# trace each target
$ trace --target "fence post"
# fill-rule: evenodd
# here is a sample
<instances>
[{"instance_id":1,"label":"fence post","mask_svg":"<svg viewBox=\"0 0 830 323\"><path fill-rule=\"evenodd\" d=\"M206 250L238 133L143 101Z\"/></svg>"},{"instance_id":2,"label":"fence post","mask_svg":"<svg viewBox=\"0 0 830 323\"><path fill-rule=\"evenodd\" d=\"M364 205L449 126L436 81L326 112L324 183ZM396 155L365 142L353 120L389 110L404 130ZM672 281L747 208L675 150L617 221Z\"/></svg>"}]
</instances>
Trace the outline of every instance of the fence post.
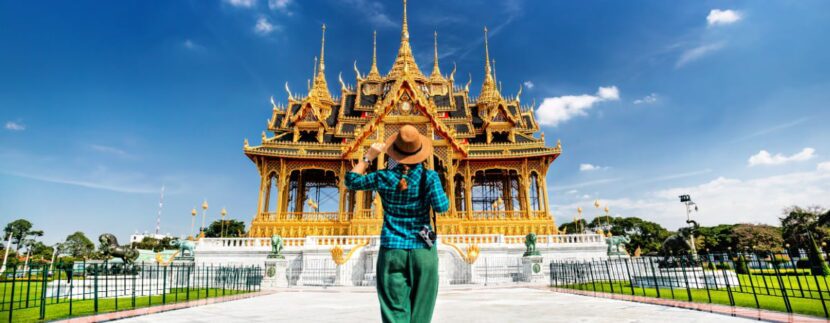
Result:
<instances>
[{"instance_id":1,"label":"fence post","mask_svg":"<svg viewBox=\"0 0 830 323\"><path fill-rule=\"evenodd\" d=\"M94 309L94 313L98 313L99 308L98 295L98 277L100 273L99 272L100 269L99 264L95 264L92 266L96 269L93 274L94 278L93 285L93 289Z\"/></svg>"},{"instance_id":2,"label":"fence post","mask_svg":"<svg viewBox=\"0 0 830 323\"><path fill-rule=\"evenodd\" d=\"M30 294L31 288L31 275L32 267L30 264L28 268L24 268L24 272L26 275L27 280L26 281L26 293L25 308L28 308L29 306L30 297L31 293ZM25 272L25 270L28 270L28 273Z\"/></svg>"},{"instance_id":3,"label":"fence post","mask_svg":"<svg viewBox=\"0 0 830 323\"><path fill-rule=\"evenodd\" d=\"M789 296L787 293L786 288L784 285L781 275L779 271L778 266L774 261L772 264L782 295L785 305L786 308L788 313L792 313L792 306L789 300Z\"/></svg>"},{"instance_id":4,"label":"fence post","mask_svg":"<svg viewBox=\"0 0 830 323\"><path fill-rule=\"evenodd\" d=\"M822 290L821 290L817 275L813 275L817 288L826 318L830 318L830 313L828 313L827 305L826 304L824 299Z\"/></svg>"},{"instance_id":5,"label":"fence post","mask_svg":"<svg viewBox=\"0 0 830 323\"><path fill-rule=\"evenodd\" d=\"M682 272L683 274L684 281L686 288L688 301L690 302L692 301L692 297L691 293L690 286L688 279L688 277L685 266L686 261L681 261L680 263ZM688 256L685 257L692 257L692 261L693 260L693 256L686 255Z\"/></svg>"},{"instance_id":6,"label":"fence post","mask_svg":"<svg viewBox=\"0 0 830 323\"><path fill-rule=\"evenodd\" d=\"M610 287L611 289L611 293L613 294L615 293L614 289L614 285L612 280L611 279L611 272L609 266L609 260L605 260L606 273L608 278Z\"/></svg>"},{"instance_id":7,"label":"fence post","mask_svg":"<svg viewBox=\"0 0 830 323\"><path fill-rule=\"evenodd\" d=\"M45 269L47 267L43 266L41 269L42 282L41 286L40 313L40 318L41 320L45 318L46 304L47 278L48 274Z\"/></svg>"},{"instance_id":8,"label":"fence post","mask_svg":"<svg viewBox=\"0 0 830 323\"><path fill-rule=\"evenodd\" d=\"M754 298L756 304L756 308L760 308L760 305L754 285L754 279L752 275L751 270L748 265L747 270L747 276L750 283L750 288L752 289ZM763 268L761 268L761 276L764 277L763 270ZM758 260L759 269L761 267L760 260ZM736 276L737 278L737 274L736 272ZM740 278L739 281L740 283Z\"/></svg>"},{"instance_id":9,"label":"fence post","mask_svg":"<svg viewBox=\"0 0 830 323\"><path fill-rule=\"evenodd\" d=\"M12 266L12 278L11 293L9 305L9 312L8 316L9 322L12 322L14 306L15 291L15 287L17 278L17 265L13 265L15 266Z\"/></svg>"},{"instance_id":10,"label":"fence post","mask_svg":"<svg viewBox=\"0 0 830 323\"><path fill-rule=\"evenodd\" d=\"M661 298L660 285L658 284L656 271L654 267L653 259L649 256L649 263L652 270L652 277L654 281L654 284L656 291L657 298Z\"/></svg>"},{"instance_id":11,"label":"fence post","mask_svg":"<svg viewBox=\"0 0 830 323\"><path fill-rule=\"evenodd\" d=\"M633 278L631 275L631 271L629 268L629 264L630 262L628 258L623 259L625 260L626 271L629 278L629 281L631 293L632 296L635 295L633 280Z\"/></svg>"},{"instance_id":12,"label":"fence post","mask_svg":"<svg viewBox=\"0 0 830 323\"><path fill-rule=\"evenodd\" d=\"M162 289L161 291L162 295L162 304L166 304L167 290L167 268L163 268ZM173 266L173 264L170 265Z\"/></svg>"},{"instance_id":13,"label":"fence post","mask_svg":"<svg viewBox=\"0 0 830 323\"><path fill-rule=\"evenodd\" d=\"M701 271L703 278L704 286L706 290L707 294L707 299L710 304L712 303L710 290L708 284L709 286L708 281L706 275L706 270L708 266L704 266L702 259L698 264L702 270ZM712 263L707 249L706 257L707 263L711 265Z\"/></svg>"}]
</instances>

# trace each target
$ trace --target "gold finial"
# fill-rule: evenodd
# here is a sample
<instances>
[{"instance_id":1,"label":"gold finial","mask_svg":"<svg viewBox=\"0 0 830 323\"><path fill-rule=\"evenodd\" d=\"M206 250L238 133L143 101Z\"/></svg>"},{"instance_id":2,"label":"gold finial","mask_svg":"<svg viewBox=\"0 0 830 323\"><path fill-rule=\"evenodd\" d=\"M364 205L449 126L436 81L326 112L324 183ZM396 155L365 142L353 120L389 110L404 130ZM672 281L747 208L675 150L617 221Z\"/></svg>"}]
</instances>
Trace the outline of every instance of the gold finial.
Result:
<instances>
[{"instance_id":1,"label":"gold finial","mask_svg":"<svg viewBox=\"0 0 830 323\"><path fill-rule=\"evenodd\" d=\"M496 61L494 58L492 61L493 77L494 81L498 82L496 68Z\"/></svg>"},{"instance_id":2,"label":"gold finial","mask_svg":"<svg viewBox=\"0 0 830 323\"><path fill-rule=\"evenodd\" d=\"M454 81L454 76L456 72L457 68L457 66L455 62L453 62L453 69L451 73L450 74L450 80L453 81Z\"/></svg>"},{"instance_id":3,"label":"gold finial","mask_svg":"<svg viewBox=\"0 0 830 323\"><path fill-rule=\"evenodd\" d=\"M286 81L285 85L285 89L287 93L289 100L294 100L293 96L289 88L288 82Z\"/></svg>"},{"instance_id":4,"label":"gold finial","mask_svg":"<svg viewBox=\"0 0 830 323\"><path fill-rule=\"evenodd\" d=\"M609 208L607 205L604 209L604 211L606 214L607 216L609 212Z\"/></svg>"},{"instance_id":5,"label":"gold finial","mask_svg":"<svg viewBox=\"0 0 830 323\"><path fill-rule=\"evenodd\" d=\"M325 36L326 26L324 23L322 26L322 36L320 53L319 66L319 72L323 74L325 67L324 58L325 40Z\"/></svg>"},{"instance_id":6,"label":"gold finial","mask_svg":"<svg viewBox=\"0 0 830 323\"><path fill-rule=\"evenodd\" d=\"M267 138L267 135L265 131L262 131L261 135L262 141L263 142L265 142Z\"/></svg>"},{"instance_id":7,"label":"gold finial","mask_svg":"<svg viewBox=\"0 0 830 323\"><path fill-rule=\"evenodd\" d=\"M468 81L465 85L465 91L469 92L469 87L471 84L472 80L471 73L468 73Z\"/></svg>"},{"instance_id":8,"label":"gold finial","mask_svg":"<svg viewBox=\"0 0 830 323\"><path fill-rule=\"evenodd\" d=\"M194 218L197 214L197 212L195 207L194 207L191 212L191 214Z\"/></svg>"},{"instance_id":9,"label":"gold finial","mask_svg":"<svg viewBox=\"0 0 830 323\"><path fill-rule=\"evenodd\" d=\"M225 208L223 207L221 211L221 216L224 218L227 214L227 212Z\"/></svg>"},{"instance_id":10,"label":"gold finial","mask_svg":"<svg viewBox=\"0 0 830 323\"><path fill-rule=\"evenodd\" d=\"M356 61L355 59L353 66L354 72L356 73L356 77L357 79L361 79L362 78L358 68L357 65Z\"/></svg>"},{"instance_id":11,"label":"gold finial","mask_svg":"<svg viewBox=\"0 0 830 323\"><path fill-rule=\"evenodd\" d=\"M207 210L208 208L208 201L207 203L206 198L203 202L203 204L201 206L203 210Z\"/></svg>"},{"instance_id":12,"label":"gold finial","mask_svg":"<svg viewBox=\"0 0 830 323\"><path fill-rule=\"evenodd\" d=\"M313 71L312 78L315 78L318 72L317 65L318 67L318 59L316 55L314 58Z\"/></svg>"},{"instance_id":13,"label":"gold finial","mask_svg":"<svg viewBox=\"0 0 830 323\"><path fill-rule=\"evenodd\" d=\"M377 46L376 37L377 33L375 30L373 33L373 47L372 66L371 66L369 74L367 76L367 80L375 81L379 81L381 78L380 74L377 67L377 56L376 52Z\"/></svg>"},{"instance_id":14,"label":"gold finial","mask_svg":"<svg viewBox=\"0 0 830 323\"><path fill-rule=\"evenodd\" d=\"M341 91L346 91L347 89L347 87L344 82L342 78L342 73L341 71L338 75L338 79L341 86Z\"/></svg>"},{"instance_id":15,"label":"gold finial","mask_svg":"<svg viewBox=\"0 0 830 323\"><path fill-rule=\"evenodd\" d=\"M438 48L437 37L438 35L436 30L434 33L434 63L433 70L430 77L430 80L434 82L438 82L443 81L443 78L440 72L440 70L438 60Z\"/></svg>"},{"instance_id":16,"label":"gold finial","mask_svg":"<svg viewBox=\"0 0 830 323\"><path fill-rule=\"evenodd\" d=\"M520 86L518 91L516 95L516 101L520 101L520 97L522 93L523 89L523 86L520 82Z\"/></svg>"},{"instance_id":17,"label":"gold finial","mask_svg":"<svg viewBox=\"0 0 830 323\"><path fill-rule=\"evenodd\" d=\"M387 76L390 79L394 79L404 75L409 75L419 80L425 81L426 79L420 71L414 59L409 41L407 10L407 2L403 0L403 13L401 35L401 41L398 54L392 68Z\"/></svg>"},{"instance_id":18,"label":"gold finial","mask_svg":"<svg viewBox=\"0 0 830 323\"><path fill-rule=\"evenodd\" d=\"M599 208L600 206L599 200L597 198L594 203L595 208Z\"/></svg>"},{"instance_id":19,"label":"gold finial","mask_svg":"<svg viewBox=\"0 0 830 323\"><path fill-rule=\"evenodd\" d=\"M495 82L489 56L489 49L488 30L486 26L484 28L485 61L485 79L484 79L478 101L480 103L488 104L497 102L502 98Z\"/></svg>"},{"instance_id":20,"label":"gold finial","mask_svg":"<svg viewBox=\"0 0 830 323\"><path fill-rule=\"evenodd\" d=\"M249 143L247 138L245 138L243 143L243 147L246 148L250 147L249 146ZM195 213L195 208L194 211Z\"/></svg>"}]
</instances>

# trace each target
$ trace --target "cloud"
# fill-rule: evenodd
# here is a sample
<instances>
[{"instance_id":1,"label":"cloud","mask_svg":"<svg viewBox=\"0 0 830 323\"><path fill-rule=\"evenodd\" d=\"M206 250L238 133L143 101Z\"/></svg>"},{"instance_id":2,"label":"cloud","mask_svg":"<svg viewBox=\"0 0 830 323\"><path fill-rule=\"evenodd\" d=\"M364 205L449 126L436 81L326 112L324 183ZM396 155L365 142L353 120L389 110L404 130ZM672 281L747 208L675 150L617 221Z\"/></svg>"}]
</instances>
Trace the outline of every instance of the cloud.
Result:
<instances>
[{"instance_id":1,"label":"cloud","mask_svg":"<svg viewBox=\"0 0 830 323\"><path fill-rule=\"evenodd\" d=\"M790 156L785 156L781 154L771 155L767 150L762 150L748 159L748 166L767 165L780 165L793 162L809 160L814 157L815 149L807 147L800 152Z\"/></svg>"},{"instance_id":2,"label":"cloud","mask_svg":"<svg viewBox=\"0 0 830 323\"><path fill-rule=\"evenodd\" d=\"M117 156L120 157L127 157L131 156L126 151L113 147L102 145L93 144L89 145L90 150L91 149L98 152Z\"/></svg>"},{"instance_id":3,"label":"cloud","mask_svg":"<svg viewBox=\"0 0 830 323\"><path fill-rule=\"evenodd\" d=\"M817 166L817 170L822 171L826 171L830 172L830 161L826 161L828 162L823 162L818 164Z\"/></svg>"},{"instance_id":4,"label":"cloud","mask_svg":"<svg viewBox=\"0 0 830 323\"><path fill-rule=\"evenodd\" d=\"M643 198L632 198L602 199L613 210L621 216L628 217L636 216L646 220L658 222L670 230L685 225L685 210L677 197L682 194L689 194L700 207L700 211L692 214L692 218L707 226L729 223L761 223L780 225L778 218L784 208L794 205L805 206L830 203L830 171L817 171L801 172L743 180L734 178L720 177L696 185L670 188L646 193ZM568 214L580 206L585 207L593 204L593 199L581 199L565 204L552 206L555 214Z\"/></svg>"},{"instance_id":5,"label":"cloud","mask_svg":"<svg viewBox=\"0 0 830 323\"><path fill-rule=\"evenodd\" d=\"M291 0L268 0L268 5L269 9L279 11L285 14L291 15L292 13L293 12L289 11L289 6L295 1Z\"/></svg>"},{"instance_id":6,"label":"cloud","mask_svg":"<svg viewBox=\"0 0 830 323\"><path fill-rule=\"evenodd\" d=\"M737 142L742 141L767 134L784 129L786 129L800 124L810 119L808 118L802 118L793 121L777 125L761 130L740 138L734 140L731 142Z\"/></svg>"},{"instance_id":7,"label":"cloud","mask_svg":"<svg viewBox=\"0 0 830 323\"><path fill-rule=\"evenodd\" d=\"M130 180L114 180L111 178L95 180L83 180L64 178L57 176L46 176L23 173L5 172L1 172L8 175L36 180L45 182L61 184L77 186L86 188L103 190L123 193L140 194L154 194L158 192L157 188L150 186L137 186Z\"/></svg>"},{"instance_id":8,"label":"cloud","mask_svg":"<svg viewBox=\"0 0 830 323\"><path fill-rule=\"evenodd\" d=\"M534 88L535 84L531 81L525 81L523 84L525 88L529 90Z\"/></svg>"},{"instance_id":9,"label":"cloud","mask_svg":"<svg viewBox=\"0 0 830 323\"><path fill-rule=\"evenodd\" d=\"M344 0L343 3L347 4L350 8L359 12L361 17L365 17L372 26L379 28L386 28L399 27L398 23L387 14L386 14L384 5L380 1L364 0Z\"/></svg>"},{"instance_id":10,"label":"cloud","mask_svg":"<svg viewBox=\"0 0 830 323\"><path fill-rule=\"evenodd\" d=\"M711 53L719 50L725 47L726 43L724 40L720 42L705 44L689 49L683 52L676 63L675 67L679 68L689 63L699 59Z\"/></svg>"},{"instance_id":11,"label":"cloud","mask_svg":"<svg viewBox=\"0 0 830 323\"><path fill-rule=\"evenodd\" d=\"M740 12L732 10L728 10L712 9L706 18L708 26L727 25L735 23L742 19L742 16Z\"/></svg>"},{"instance_id":12,"label":"cloud","mask_svg":"<svg viewBox=\"0 0 830 323\"><path fill-rule=\"evenodd\" d=\"M235 7L246 8L251 8L255 6L256 2L256 0L225 0L225 2Z\"/></svg>"},{"instance_id":13,"label":"cloud","mask_svg":"<svg viewBox=\"0 0 830 323\"><path fill-rule=\"evenodd\" d=\"M271 23L266 17L263 16L258 18L254 28L254 31L259 34L263 35L267 35L274 31L279 29L279 26L276 26Z\"/></svg>"},{"instance_id":14,"label":"cloud","mask_svg":"<svg viewBox=\"0 0 830 323\"><path fill-rule=\"evenodd\" d=\"M11 131L24 131L26 128L26 126L20 122L11 121L7 121L5 124L5 129Z\"/></svg>"},{"instance_id":15,"label":"cloud","mask_svg":"<svg viewBox=\"0 0 830 323\"><path fill-rule=\"evenodd\" d=\"M610 183L619 181L624 178L619 177L617 178L609 178L590 181L581 182L576 184L566 185L561 185L555 184L549 187L551 191L564 191L591 186Z\"/></svg>"},{"instance_id":16,"label":"cloud","mask_svg":"<svg viewBox=\"0 0 830 323\"><path fill-rule=\"evenodd\" d=\"M652 93L642 98L634 100L633 103L636 104L652 104L657 102L658 98L658 97L656 93Z\"/></svg>"},{"instance_id":17,"label":"cloud","mask_svg":"<svg viewBox=\"0 0 830 323\"><path fill-rule=\"evenodd\" d=\"M603 170L609 168L590 164L586 163L582 163L584 164L580 164L579 169L581 172L585 172L599 170Z\"/></svg>"},{"instance_id":18,"label":"cloud","mask_svg":"<svg viewBox=\"0 0 830 323\"><path fill-rule=\"evenodd\" d=\"M186 49L194 51L198 51L204 49L204 46L201 45L190 39L186 39L182 42L182 46Z\"/></svg>"},{"instance_id":19,"label":"cloud","mask_svg":"<svg viewBox=\"0 0 830 323\"><path fill-rule=\"evenodd\" d=\"M587 115L587 110L591 109L596 103L607 101L615 101L619 100L619 90L615 85L608 87L600 87L595 95L584 94L582 95L569 95L557 97L545 98L542 103L536 111L537 121L542 125L547 125L556 126L561 123L569 120L574 117Z\"/></svg>"}]
</instances>

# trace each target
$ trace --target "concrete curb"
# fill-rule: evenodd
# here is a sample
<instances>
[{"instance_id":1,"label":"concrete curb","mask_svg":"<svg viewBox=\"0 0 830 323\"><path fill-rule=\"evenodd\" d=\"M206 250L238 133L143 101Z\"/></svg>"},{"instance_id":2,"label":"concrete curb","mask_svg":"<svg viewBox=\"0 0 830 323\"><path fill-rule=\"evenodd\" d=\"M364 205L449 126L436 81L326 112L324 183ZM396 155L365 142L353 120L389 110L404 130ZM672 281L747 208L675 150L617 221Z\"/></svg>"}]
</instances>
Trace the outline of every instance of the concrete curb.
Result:
<instances>
[{"instance_id":1,"label":"concrete curb","mask_svg":"<svg viewBox=\"0 0 830 323\"><path fill-rule=\"evenodd\" d=\"M176 303L134 309L93 315L59 320L54 322L76 323L87 322L102 322L128 318L133 317L159 313L211 304L219 303L250 298L272 294L275 291L262 291L221 297L216 297Z\"/></svg>"},{"instance_id":2,"label":"concrete curb","mask_svg":"<svg viewBox=\"0 0 830 323\"><path fill-rule=\"evenodd\" d=\"M804 315L778 312L760 309L740 307L735 307L717 304L699 303L639 296L588 291L574 290L548 287L544 289L561 293L626 301L666 306L700 311L731 316L771 322L830 322L830 320Z\"/></svg>"}]
</instances>

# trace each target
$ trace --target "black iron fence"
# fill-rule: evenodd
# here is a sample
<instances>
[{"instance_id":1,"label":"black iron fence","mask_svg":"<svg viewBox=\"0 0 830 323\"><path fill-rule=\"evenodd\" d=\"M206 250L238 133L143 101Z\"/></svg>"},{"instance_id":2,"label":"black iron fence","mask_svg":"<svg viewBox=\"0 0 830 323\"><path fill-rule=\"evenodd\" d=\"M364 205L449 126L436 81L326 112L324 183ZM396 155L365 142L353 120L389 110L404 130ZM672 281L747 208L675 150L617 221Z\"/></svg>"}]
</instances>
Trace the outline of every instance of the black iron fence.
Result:
<instances>
[{"instance_id":1,"label":"black iron fence","mask_svg":"<svg viewBox=\"0 0 830 323\"><path fill-rule=\"evenodd\" d=\"M614 257L600 260L554 261L550 263L550 284L554 287L587 291L630 295L756 308L829 317L827 302L830 298L829 272L823 259L802 254L797 256L786 253L772 253L728 252L689 256L664 258L660 257Z\"/></svg>"},{"instance_id":2,"label":"black iron fence","mask_svg":"<svg viewBox=\"0 0 830 323\"><path fill-rule=\"evenodd\" d=\"M76 262L74 263L36 264L8 268L0 278L0 319L18 322L44 320L107 312L207 298L232 295L260 290L263 275L261 266L236 266L184 263L174 263L164 266L157 263L143 263L128 265L121 263L95 262Z\"/></svg>"}]
</instances>

